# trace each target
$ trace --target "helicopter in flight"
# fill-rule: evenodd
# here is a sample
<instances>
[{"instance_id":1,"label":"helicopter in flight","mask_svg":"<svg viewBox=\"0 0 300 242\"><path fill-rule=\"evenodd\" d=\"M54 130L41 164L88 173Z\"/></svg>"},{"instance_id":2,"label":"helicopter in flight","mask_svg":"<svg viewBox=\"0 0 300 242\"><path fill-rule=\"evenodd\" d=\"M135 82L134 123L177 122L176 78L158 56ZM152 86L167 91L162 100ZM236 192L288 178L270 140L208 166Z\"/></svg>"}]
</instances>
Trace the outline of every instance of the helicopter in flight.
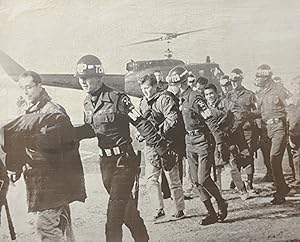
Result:
<instances>
[{"instance_id":1,"label":"helicopter in flight","mask_svg":"<svg viewBox=\"0 0 300 242\"><path fill-rule=\"evenodd\" d=\"M216 85L218 89L220 89L219 80L224 74L220 67L218 63L211 62L211 58L208 56L206 57L206 61L202 63L186 63L181 60L175 59L173 57L173 51L169 47L171 40L176 38L179 36L197 32L206 31L212 28L203 28L201 29L177 33L175 32L151 32L151 34L160 34L164 35L158 38L145 40L129 44L128 46L144 44L150 42L163 41L163 40L167 41L168 47L164 55L166 59L136 61L132 60L126 64L125 85L125 90L126 92L138 97L142 95L141 90L136 88L137 83L140 78L145 75L151 73L158 71L162 73L163 79L165 79L170 70L174 67L179 66L185 67L188 71L194 74L196 78L202 76L208 78L208 80Z\"/></svg>"},{"instance_id":2,"label":"helicopter in flight","mask_svg":"<svg viewBox=\"0 0 300 242\"><path fill-rule=\"evenodd\" d=\"M126 46L130 46L134 45L147 43L151 42L162 41L167 41L167 43L170 43L171 40L176 38L182 35L184 35L196 32L201 32L212 28L202 28L200 29L190 31L182 32L176 33L178 32L146 32L146 34L160 34L161 36L157 38L145 40L129 44Z\"/></svg>"},{"instance_id":3,"label":"helicopter in flight","mask_svg":"<svg viewBox=\"0 0 300 242\"><path fill-rule=\"evenodd\" d=\"M107 85L118 90L123 91L132 96L141 97L142 93L138 84L138 80L144 75L157 71L161 72L164 79L172 68L178 66L186 67L188 71L192 72L196 78L203 76L207 78L219 88L219 84L218 81L224 73L223 72L218 64L211 61L208 55L204 63L186 63L181 60L173 59L173 52L169 47L166 51L164 59L136 61L132 60L126 64L126 73L122 74L104 74L103 78L103 82ZM57 87L77 89L82 89L77 79L73 74L69 73L67 74L41 74L42 82L45 85ZM0 50L0 64L5 72L14 80L16 81L19 76L26 69L4 52ZM164 35L158 38L146 40L133 43L128 45L133 45L142 44L155 41L159 41L166 40L169 46L171 40L183 35L206 30L210 28L203 28L197 30L175 33L158 33Z\"/></svg>"}]
</instances>

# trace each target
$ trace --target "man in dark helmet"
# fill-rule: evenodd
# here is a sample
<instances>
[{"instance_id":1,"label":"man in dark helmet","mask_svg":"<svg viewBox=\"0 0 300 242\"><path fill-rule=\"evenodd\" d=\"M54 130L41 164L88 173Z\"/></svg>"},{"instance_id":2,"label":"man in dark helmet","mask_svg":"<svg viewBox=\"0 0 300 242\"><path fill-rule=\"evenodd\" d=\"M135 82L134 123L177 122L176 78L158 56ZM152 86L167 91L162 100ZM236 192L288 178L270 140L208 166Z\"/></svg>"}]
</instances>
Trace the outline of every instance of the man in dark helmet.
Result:
<instances>
[{"instance_id":1,"label":"man in dark helmet","mask_svg":"<svg viewBox=\"0 0 300 242\"><path fill-rule=\"evenodd\" d=\"M171 69L168 75L168 79L169 85L173 87L175 93L176 93L175 88L180 93L179 97L181 101L181 109L185 125L186 133L186 148L187 158L190 166L192 178L200 193L200 198L207 209L208 215L201 221L201 225L207 225L215 223L219 220L222 221L227 217L227 204L223 198L217 186L212 179L210 175L212 165L214 161L214 152L211 140L211 134L213 135L219 151L222 155L224 152L224 135L217 125L213 112L209 109L205 100L200 93L192 90L187 83L188 75L188 71L183 67L176 67ZM215 198L217 202L219 210L219 213L217 214L211 202L211 195Z\"/></svg>"},{"instance_id":2,"label":"man in dark helmet","mask_svg":"<svg viewBox=\"0 0 300 242\"><path fill-rule=\"evenodd\" d=\"M236 96L236 101L241 108L244 112L249 113L256 109L256 98L255 93L250 90L246 89L242 84L243 76L243 72L238 68L236 68L231 71L230 78L231 83L233 88L232 93ZM249 192L252 193L254 192L253 187L254 165L254 153L256 150L257 138L258 140L257 126L254 119L252 119L246 115L246 121L243 127L244 135L249 147L250 155L247 160L249 164L244 167L244 170L247 175L246 187Z\"/></svg>"},{"instance_id":3,"label":"man in dark helmet","mask_svg":"<svg viewBox=\"0 0 300 242\"><path fill-rule=\"evenodd\" d=\"M281 85L277 85L272 78L272 71L270 65L263 64L257 68L255 84L262 89L258 94L258 111L253 113L259 114L255 117L262 117L262 124L266 126L267 134L271 142L270 160L271 164L273 178L277 192L273 193L274 199L270 202L275 205L282 204L285 202L285 197L288 193L290 189L287 185L284 178L282 168L282 159L285 151L287 134L286 125L286 104L285 100L288 95Z\"/></svg>"},{"instance_id":4,"label":"man in dark helmet","mask_svg":"<svg viewBox=\"0 0 300 242\"><path fill-rule=\"evenodd\" d=\"M85 55L78 61L75 76L79 78L79 82L82 88L87 94L84 104L84 119L85 125L77 128L77 134L79 139L88 138L96 136L98 139L100 166L103 183L110 197L108 203L106 227L106 241L111 242L122 242L122 225L125 224L129 229L135 241L140 242L148 241L149 237L142 218L141 218L136 206L136 202L133 198L131 191L133 187L136 174L138 170L139 162L132 146L132 139L130 138L129 123L132 123L143 137L148 145L155 148L162 157L168 156L167 149L167 143L157 132L155 128L149 120L143 119L139 112L135 109L127 95L112 89L104 84L102 79L104 73L102 63L96 56L90 55Z\"/></svg>"}]
</instances>

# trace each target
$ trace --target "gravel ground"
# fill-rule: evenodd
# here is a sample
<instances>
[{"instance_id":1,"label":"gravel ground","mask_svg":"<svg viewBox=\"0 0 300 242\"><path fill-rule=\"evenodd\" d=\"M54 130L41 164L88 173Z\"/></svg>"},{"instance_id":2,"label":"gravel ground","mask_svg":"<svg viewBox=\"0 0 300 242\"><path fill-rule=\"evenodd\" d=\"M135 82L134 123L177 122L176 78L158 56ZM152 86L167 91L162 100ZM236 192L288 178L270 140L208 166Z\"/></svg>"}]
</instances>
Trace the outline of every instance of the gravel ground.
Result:
<instances>
[{"instance_id":1,"label":"gravel ground","mask_svg":"<svg viewBox=\"0 0 300 242\"><path fill-rule=\"evenodd\" d=\"M256 167L257 173L255 179L255 188L259 192L246 201L242 201L237 194L230 190L226 190L229 186L230 177L228 167L223 173L223 195L228 200L229 206L229 213L227 219L222 223L206 226L201 226L198 223L205 214L204 208L198 197L191 200L186 201L186 218L176 221L171 221L170 217L173 212L174 207L171 200L165 200L165 204L167 217L158 223L154 223L151 219L153 215L153 210L150 205L149 196L146 191L145 186L145 179L141 178L140 195L139 208L144 219L152 241L173 241L253 241L300 241L300 193L293 190L285 205L273 206L270 205L272 186L270 183L262 183L259 181L264 173L264 168L258 158ZM82 142L81 147L81 155L83 159L88 197L85 203L75 203L71 204L74 230L78 242L84 242L105 241L104 233L104 229L106 217L107 195L102 184L96 152L96 140ZM26 211L24 182L21 180L16 185L11 187L8 197L12 216L17 234L17 241L27 242L38 241L34 228L36 216L33 214L27 214ZM7 226L5 213L3 211L2 220L2 225L0 229L0 241L10 241ZM132 241L129 231L124 227L124 241ZM291 178L287 175L286 179ZM286 166L286 172L289 172Z\"/></svg>"}]
</instances>

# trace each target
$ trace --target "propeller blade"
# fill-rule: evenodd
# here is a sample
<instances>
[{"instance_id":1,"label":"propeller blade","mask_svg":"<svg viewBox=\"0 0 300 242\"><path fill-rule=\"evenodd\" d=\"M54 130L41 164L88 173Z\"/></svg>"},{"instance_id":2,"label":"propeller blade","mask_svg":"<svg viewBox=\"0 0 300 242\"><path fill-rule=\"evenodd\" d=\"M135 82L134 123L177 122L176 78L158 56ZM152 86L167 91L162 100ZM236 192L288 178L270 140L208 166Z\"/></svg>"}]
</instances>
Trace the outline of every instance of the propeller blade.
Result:
<instances>
[{"instance_id":1,"label":"propeller blade","mask_svg":"<svg viewBox=\"0 0 300 242\"><path fill-rule=\"evenodd\" d=\"M154 38L156 39L151 39L137 42L129 44L126 46L136 45L144 43L153 42L157 41L161 41L163 39L161 38Z\"/></svg>"}]
</instances>

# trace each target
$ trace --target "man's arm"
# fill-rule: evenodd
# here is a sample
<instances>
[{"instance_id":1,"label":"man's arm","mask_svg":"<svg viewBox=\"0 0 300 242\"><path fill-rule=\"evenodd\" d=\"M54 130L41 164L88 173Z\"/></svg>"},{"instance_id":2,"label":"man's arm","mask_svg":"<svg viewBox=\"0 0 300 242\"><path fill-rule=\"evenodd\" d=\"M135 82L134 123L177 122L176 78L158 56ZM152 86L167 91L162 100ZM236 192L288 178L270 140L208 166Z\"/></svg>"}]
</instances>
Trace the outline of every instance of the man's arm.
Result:
<instances>
[{"instance_id":1,"label":"man's arm","mask_svg":"<svg viewBox=\"0 0 300 242\"><path fill-rule=\"evenodd\" d=\"M82 125L74 125L75 130L75 134L76 140L81 141L79 140L92 138L96 137L96 135L93 129L90 125L86 123Z\"/></svg>"},{"instance_id":2,"label":"man's arm","mask_svg":"<svg viewBox=\"0 0 300 242\"><path fill-rule=\"evenodd\" d=\"M164 118L164 120L160 126L160 130L162 135L165 136L170 129L175 128L176 125L178 121L179 115L179 110L175 102L172 98L168 96L164 96L164 98L161 98L159 101L158 105L159 111L163 114Z\"/></svg>"},{"instance_id":3,"label":"man's arm","mask_svg":"<svg viewBox=\"0 0 300 242\"><path fill-rule=\"evenodd\" d=\"M200 97L200 96L196 98L193 104L194 107L202 117L214 137L216 144L220 144L223 143L224 139L224 134L220 128L219 127L218 122L218 118L221 112L215 109L210 109L205 101Z\"/></svg>"},{"instance_id":4,"label":"man's arm","mask_svg":"<svg viewBox=\"0 0 300 242\"><path fill-rule=\"evenodd\" d=\"M158 134L156 129L151 122L151 121L144 119L140 112L135 108L130 99L127 95L123 94L119 97L118 110L123 112L128 115L129 120L132 125L137 129L140 134L145 140L146 144L155 148L157 153L162 156L169 150L169 145L167 141L160 135Z\"/></svg>"}]
</instances>

